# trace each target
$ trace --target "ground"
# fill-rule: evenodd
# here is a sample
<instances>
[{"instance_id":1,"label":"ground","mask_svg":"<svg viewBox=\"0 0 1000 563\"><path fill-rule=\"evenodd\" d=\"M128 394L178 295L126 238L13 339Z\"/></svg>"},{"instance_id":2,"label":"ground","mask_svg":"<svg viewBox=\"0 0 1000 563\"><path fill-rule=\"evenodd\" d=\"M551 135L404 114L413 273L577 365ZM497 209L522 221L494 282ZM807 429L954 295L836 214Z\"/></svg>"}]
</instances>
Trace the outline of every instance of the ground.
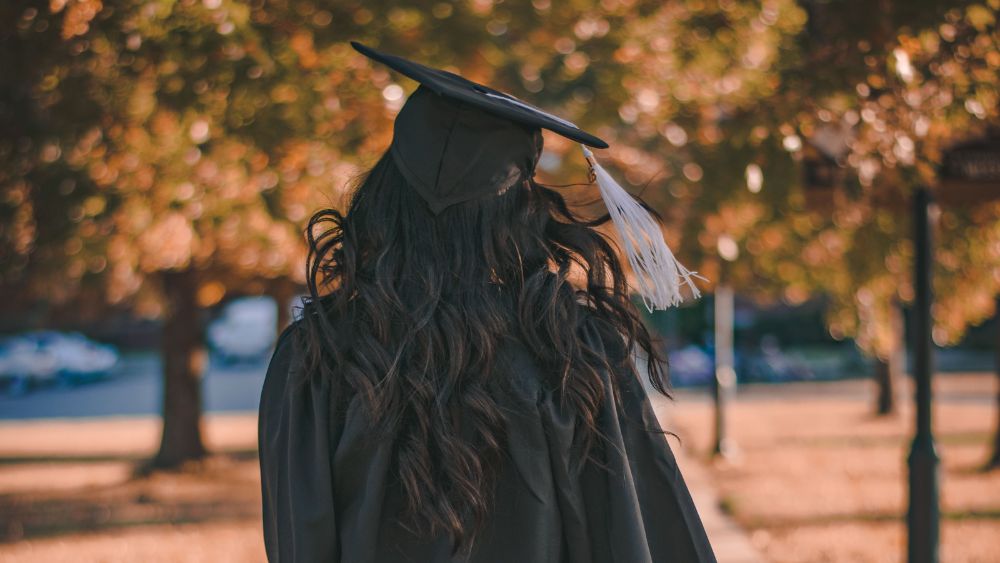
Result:
<instances>
[{"instance_id":1,"label":"ground","mask_svg":"<svg viewBox=\"0 0 1000 563\"><path fill-rule=\"evenodd\" d=\"M901 562L906 544L904 519L907 504L906 461L914 425L909 388L902 390L899 414L881 418L873 415L872 389L866 381L836 383L798 384L783 387L757 386L744 389L729 410L730 434L737 451L730 461L709 462L709 472L723 507L749 533L753 545L774 563L827 562ZM958 563L1000 562L1000 471L984 472L980 470L988 457L996 424L996 379L994 375L946 375L936 379L933 421L941 464L941 561ZM712 442L712 406L708 401L685 393L670 407L669 425L684 439L684 449L694 460L709 461Z\"/></svg>"},{"instance_id":2,"label":"ground","mask_svg":"<svg viewBox=\"0 0 1000 563\"><path fill-rule=\"evenodd\" d=\"M252 413L207 416L205 425L208 442L217 455L184 471L150 476L135 476L134 467L154 452L159 422L148 416L71 420L11 421L0 423L0 562L250 562L263 560L259 514L259 486L255 447L256 420ZM905 461L912 424L908 389L901 392L903 411L887 419L871 416L871 390L865 381L848 382L745 387L730 408L730 430L739 454L727 462L710 462L711 406L703 392L679 392L676 402L657 402L667 426L683 440L669 439L688 464L701 461L696 485L716 488L712 499L748 531L751 543L771 562L901 562L905 548ZM995 420L996 378L984 375L938 377L934 421L942 463L942 561L958 563L1000 561L1000 473L978 471L989 452Z\"/></svg>"},{"instance_id":3,"label":"ground","mask_svg":"<svg viewBox=\"0 0 1000 563\"><path fill-rule=\"evenodd\" d=\"M210 415L205 422L206 440L217 454L208 460L176 472L137 476L134 469L154 453L160 423L151 417L102 418L84 421L38 421L0 424L0 534L0 562L99 562L106 563L161 562L180 563L191 562L250 563L264 560L260 516L259 476L256 453L256 417L249 415Z\"/></svg>"}]
</instances>

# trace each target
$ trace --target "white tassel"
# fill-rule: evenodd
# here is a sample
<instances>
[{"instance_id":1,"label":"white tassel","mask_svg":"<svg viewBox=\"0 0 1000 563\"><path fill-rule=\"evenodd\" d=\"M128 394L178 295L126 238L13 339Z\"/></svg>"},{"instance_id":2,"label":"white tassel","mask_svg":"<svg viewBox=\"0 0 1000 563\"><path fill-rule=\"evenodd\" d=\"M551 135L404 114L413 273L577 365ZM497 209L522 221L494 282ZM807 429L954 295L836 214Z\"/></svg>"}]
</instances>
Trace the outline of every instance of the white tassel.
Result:
<instances>
[{"instance_id":1,"label":"white tassel","mask_svg":"<svg viewBox=\"0 0 1000 563\"><path fill-rule=\"evenodd\" d=\"M687 284L694 299L700 297L700 292L694 284L692 278L706 279L690 271L678 262L665 241L659 224L653 216L612 178L597 162L593 154L585 145L581 145L586 159L590 165L592 178L596 180L610 216L619 232L637 285L636 289L641 295L648 310L663 309L680 304L684 299L681 293L681 287Z\"/></svg>"}]
</instances>

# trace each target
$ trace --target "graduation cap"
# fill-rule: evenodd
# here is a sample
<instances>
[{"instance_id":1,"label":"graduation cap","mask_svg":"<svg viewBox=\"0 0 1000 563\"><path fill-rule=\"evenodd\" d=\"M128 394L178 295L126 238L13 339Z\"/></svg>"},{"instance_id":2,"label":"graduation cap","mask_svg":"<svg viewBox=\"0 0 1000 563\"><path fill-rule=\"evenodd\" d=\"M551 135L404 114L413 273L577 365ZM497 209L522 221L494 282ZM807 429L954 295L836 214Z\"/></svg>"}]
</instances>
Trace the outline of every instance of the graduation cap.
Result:
<instances>
[{"instance_id":1,"label":"graduation cap","mask_svg":"<svg viewBox=\"0 0 1000 563\"><path fill-rule=\"evenodd\" d=\"M436 214L455 204L500 193L533 174L542 150L541 129L546 129L579 143L588 162L592 181L596 180L610 215L621 236L623 246L634 275L635 285L649 310L665 308L683 302L680 287L687 284L695 298L701 295L691 279L698 276L678 263L664 240L660 225L653 216L600 166L589 148L608 148L606 142L569 121L546 112L514 96L474 82L451 72L431 68L397 56L379 52L352 40L351 45L359 52L418 82L419 86L409 97L396 117L390 154L403 175Z\"/></svg>"}]
</instances>

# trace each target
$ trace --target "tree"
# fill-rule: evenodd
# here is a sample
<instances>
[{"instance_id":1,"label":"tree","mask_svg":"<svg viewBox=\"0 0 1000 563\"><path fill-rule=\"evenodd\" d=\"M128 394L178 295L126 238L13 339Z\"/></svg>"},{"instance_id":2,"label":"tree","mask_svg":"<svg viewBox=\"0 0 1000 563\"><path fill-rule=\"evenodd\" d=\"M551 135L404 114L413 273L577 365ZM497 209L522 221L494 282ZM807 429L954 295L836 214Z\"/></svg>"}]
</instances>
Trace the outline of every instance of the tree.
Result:
<instances>
[{"instance_id":1,"label":"tree","mask_svg":"<svg viewBox=\"0 0 1000 563\"><path fill-rule=\"evenodd\" d=\"M1 155L7 165L0 180L4 213L2 286L29 301L126 304L140 313L164 318L164 432L154 465L171 466L202 456L200 378L205 362L202 337L204 310L234 292L288 291L284 280L301 281L304 251L300 230L311 209L340 203L322 197L343 187L388 143L392 114L401 106L404 91L385 69L375 68L349 48L346 38L385 37L374 44L437 64L458 64L471 77L514 90L539 91L540 104L594 120L619 115L623 56L630 48L620 33L658 3L551 4L537 1L534 9L514 10L502 5L430 3L403 8L393 3L346 4L324 10L305 0L247 4L227 0L102 3L98 0L44 2L24 0L3 5L4 20L15 24L4 32L5 82ZM558 155L572 148L556 140L549 147ZM443 37L435 30L445 20L451 32Z\"/></svg>"},{"instance_id":2,"label":"tree","mask_svg":"<svg viewBox=\"0 0 1000 563\"><path fill-rule=\"evenodd\" d=\"M246 292L283 294L303 276L301 228L311 210L337 205L343 189L391 140L391 119L415 85L355 54L346 41L354 39L460 73L516 94L529 93L533 102L597 132L613 146L598 157L663 212L682 261L717 280L722 249L737 250L726 276L739 292L796 303L820 292L830 295L829 330L837 336L857 335L863 349L892 301L909 301L907 220L884 202L905 197L907 185L929 178L954 130L973 131L996 118L995 2L880 2L881 18L872 18L868 1L833 4L788 0L749 1L537 0L526 6L489 2L345 2L325 7L307 0L242 3L230 0L17 1L0 8L12 28L4 32L3 136L0 140L1 285L31 300L119 303L165 319L165 432L158 462L167 466L201 454L198 426L199 315L226 296ZM992 259L996 229L987 210L942 211L943 247L952 249L942 262L939 331L943 343L983 315L973 304L996 292L995 285L976 286ZM802 178L810 147L829 147L832 128L837 167L853 178L823 213L807 207ZM572 142L547 134L542 179L585 178L585 163ZM965 297L948 301L951 289L962 287ZM874 309L859 306L866 291Z\"/></svg>"},{"instance_id":3,"label":"tree","mask_svg":"<svg viewBox=\"0 0 1000 563\"><path fill-rule=\"evenodd\" d=\"M673 215L683 227L681 255L710 279L718 279L724 253L729 261L727 277L739 290L762 300L779 299L795 305L819 293L829 296L829 331L837 338L852 336L864 352L888 360L900 331L893 329L894 307L912 300L909 211L905 204L914 185L936 185L943 151L951 144L981 133L998 122L997 2L891 2L877 2L878 14L873 18L871 2L824 3L804 2L790 7L781 3L699 5L697 21L721 24L713 33L724 33L731 17L758 22L757 28L773 28L778 38L757 47L754 36L736 40L747 52L728 60L733 73L716 82L672 72L669 58L685 51L672 39L670 55L646 58L646 77L631 93L637 105L645 87L680 100L643 117L661 125L663 139L649 135L648 152L671 150L670 165L656 192L674 195ZM997 206L989 205L974 209L942 208L940 217L935 340L941 345L956 341L968 325L981 322L990 315L992 298L997 292ZM818 167L832 183L815 206L814 176ZM756 62L771 69L755 82L736 73ZM689 26L682 6L664 7L663 27L670 16ZM712 60L702 58L698 68L711 67ZM692 33L714 37L694 25ZM655 51L654 31L646 44Z\"/></svg>"},{"instance_id":4,"label":"tree","mask_svg":"<svg viewBox=\"0 0 1000 563\"><path fill-rule=\"evenodd\" d=\"M11 69L3 107L4 208L5 220L3 284L24 296L54 303L96 296L110 304L128 303L142 314L163 316L164 428L154 466L173 466L202 456L200 379L204 366L203 311L230 293L259 293L282 279L303 280L304 245L300 230L309 210L324 203L321 194L356 172L339 158L338 147L325 142L343 115L332 96L340 74L318 69L308 31L312 25L329 24L329 17L302 17L289 6L268 10L251 8L239 2L119 2L112 5L82 0L69 3L25 2L4 4L4 19L17 25L4 36L5 68ZM343 68L344 51L327 59L330 66ZM355 123L363 125L364 108L359 107Z\"/></svg>"}]
</instances>

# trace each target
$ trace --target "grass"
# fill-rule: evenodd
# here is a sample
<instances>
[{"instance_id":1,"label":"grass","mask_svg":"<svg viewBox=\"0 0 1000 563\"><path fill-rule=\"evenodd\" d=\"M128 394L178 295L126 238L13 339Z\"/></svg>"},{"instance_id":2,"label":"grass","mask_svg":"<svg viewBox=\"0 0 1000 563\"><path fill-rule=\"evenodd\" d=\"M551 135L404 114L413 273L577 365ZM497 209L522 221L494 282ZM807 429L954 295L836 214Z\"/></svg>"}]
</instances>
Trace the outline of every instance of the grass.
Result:
<instances>
[{"instance_id":1,"label":"grass","mask_svg":"<svg viewBox=\"0 0 1000 563\"><path fill-rule=\"evenodd\" d=\"M882 417L872 415L873 397L860 392L857 382L829 383L748 388L731 404L729 431L738 453L729 460L711 460L712 406L700 396L685 392L668 408L670 424L683 438L688 454L705 462L720 496L720 507L749 532L752 542L769 561L784 563L808 561L897 562L905 557L905 518L907 498L906 463L913 428L909 389L901 390L898 414ZM956 563L1000 561L1000 471L981 471L990 453L996 421L996 376L984 374L938 377L935 383L937 399L934 415L937 448L941 459L941 560Z\"/></svg>"},{"instance_id":2,"label":"grass","mask_svg":"<svg viewBox=\"0 0 1000 563\"><path fill-rule=\"evenodd\" d=\"M153 417L11 422L0 423L0 562L33 562L262 562L258 470L255 453L256 419L251 415L209 416L205 423L206 441L217 455L184 471L142 476L134 472L135 467L154 453L160 425ZM679 391L677 402L663 402L668 429L677 432L682 442L669 442L707 465L707 477L718 491L719 507L747 530L752 543L773 563L899 563L905 554L906 460L912 429L909 388L900 390L901 413L887 417L872 416L867 381L760 386L741 389L728 416L738 456L728 461L710 460L712 407L701 393ZM941 460L942 542L941 560L950 563L1000 562L1000 471L981 472L982 463L988 458L995 418L995 376L945 376L936 381L935 431Z\"/></svg>"},{"instance_id":3,"label":"grass","mask_svg":"<svg viewBox=\"0 0 1000 563\"><path fill-rule=\"evenodd\" d=\"M150 456L158 438L159 422L150 418L73 421L38 421L0 424L0 562L134 562L251 562L263 560L256 440L256 419L253 415L208 417L205 426L206 438L216 454L207 460L178 471L143 475L135 470Z\"/></svg>"}]
</instances>

